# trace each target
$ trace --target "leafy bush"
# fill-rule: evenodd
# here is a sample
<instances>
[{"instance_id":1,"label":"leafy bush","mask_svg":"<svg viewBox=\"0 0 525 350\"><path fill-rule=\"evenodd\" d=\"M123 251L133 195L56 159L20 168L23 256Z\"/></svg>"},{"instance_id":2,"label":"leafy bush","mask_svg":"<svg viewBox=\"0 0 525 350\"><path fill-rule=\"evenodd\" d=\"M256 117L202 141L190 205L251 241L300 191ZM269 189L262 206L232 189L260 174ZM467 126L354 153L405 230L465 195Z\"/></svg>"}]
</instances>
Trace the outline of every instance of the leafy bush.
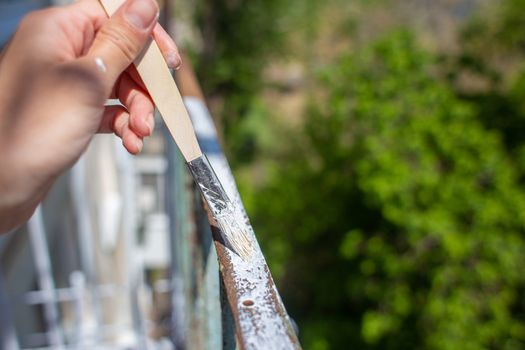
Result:
<instances>
[{"instance_id":1,"label":"leafy bush","mask_svg":"<svg viewBox=\"0 0 525 350\"><path fill-rule=\"evenodd\" d=\"M435 57L418 48L412 36L405 32L397 32L371 46L341 58L337 64L328 68L322 78L326 98L311 107L304 129L305 135L291 152L283 155L272 169L269 184L256 195L254 224L272 264L287 306L300 325L302 340L306 349L400 349L415 348L442 349L522 349L525 345L525 306L524 301L525 275L521 270L525 262L525 193L519 183L519 172L509 157L498 132L486 129L478 119L473 106L455 96L454 91L436 77Z\"/></svg>"}]
</instances>

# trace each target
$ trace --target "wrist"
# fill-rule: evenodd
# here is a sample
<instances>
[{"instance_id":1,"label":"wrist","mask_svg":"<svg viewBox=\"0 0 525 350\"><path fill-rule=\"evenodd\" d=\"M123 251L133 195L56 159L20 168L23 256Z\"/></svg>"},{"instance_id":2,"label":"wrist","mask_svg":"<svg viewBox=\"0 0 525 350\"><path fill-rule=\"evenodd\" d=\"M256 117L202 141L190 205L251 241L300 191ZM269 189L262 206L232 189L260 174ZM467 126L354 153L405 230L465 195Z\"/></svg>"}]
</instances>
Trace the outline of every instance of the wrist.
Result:
<instances>
[{"instance_id":1,"label":"wrist","mask_svg":"<svg viewBox=\"0 0 525 350\"><path fill-rule=\"evenodd\" d=\"M19 164L24 161L14 161L12 152L9 151L9 147L2 147L3 151L2 159L0 157L0 234L5 233L25 223L30 217L41 200L45 191L42 189L38 189L32 184L30 171L23 171Z\"/></svg>"}]
</instances>

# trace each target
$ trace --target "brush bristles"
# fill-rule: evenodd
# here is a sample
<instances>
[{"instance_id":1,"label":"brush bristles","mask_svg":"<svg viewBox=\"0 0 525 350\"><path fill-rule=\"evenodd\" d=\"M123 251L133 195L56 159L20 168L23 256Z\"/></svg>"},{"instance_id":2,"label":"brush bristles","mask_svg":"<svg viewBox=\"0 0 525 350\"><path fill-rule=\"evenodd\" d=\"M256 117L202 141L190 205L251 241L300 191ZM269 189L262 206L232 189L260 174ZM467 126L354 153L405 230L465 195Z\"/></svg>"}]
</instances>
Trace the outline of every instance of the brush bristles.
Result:
<instances>
[{"instance_id":1,"label":"brush bristles","mask_svg":"<svg viewBox=\"0 0 525 350\"><path fill-rule=\"evenodd\" d=\"M239 255L243 260L249 260L253 252L253 247L251 238L248 231L240 225L232 210L231 212L223 214L216 218L216 220L222 232L227 243L233 251Z\"/></svg>"},{"instance_id":2,"label":"brush bristles","mask_svg":"<svg viewBox=\"0 0 525 350\"><path fill-rule=\"evenodd\" d=\"M229 198L205 155L203 155L187 163L189 168L212 214L221 230L226 244L243 259L247 260L251 257L253 250L253 242L246 226L243 214L238 210Z\"/></svg>"}]
</instances>

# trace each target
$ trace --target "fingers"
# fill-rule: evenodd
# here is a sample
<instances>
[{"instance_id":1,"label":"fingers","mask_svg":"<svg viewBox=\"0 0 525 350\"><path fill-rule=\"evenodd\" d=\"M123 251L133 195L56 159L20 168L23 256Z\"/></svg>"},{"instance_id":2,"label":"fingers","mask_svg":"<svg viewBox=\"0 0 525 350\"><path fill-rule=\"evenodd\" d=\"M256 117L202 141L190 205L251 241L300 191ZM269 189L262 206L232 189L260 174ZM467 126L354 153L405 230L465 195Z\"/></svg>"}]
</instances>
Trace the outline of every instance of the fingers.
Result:
<instances>
[{"instance_id":1,"label":"fingers","mask_svg":"<svg viewBox=\"0 0 525 350\"><path fill-rule=\"evenodd\" d=\"M169 68L175 69L179 69L182 63L182 60L177 47L174 41L164 29L157 23L154 28L153 32L153 36L162 53Z\"/></svg>"},{"instance_id":2,"label":"fingers","mask_svg":"<svg viewBox=\"0 0 525 350\"><path fill-rule=\"evenodd\" d=\"M142 138L132 131L130 127L130 114L126 111L122 110L115 115L114 124L114 130L115 134L121 138L123 146L132 154L138 154L142 150L143 144Z\"/></svg>"},{"instance_id":3,"label":"fingers","mask_svg":"<svg viewBox=\"0 0 525 350\"><path fill-rule=\"evenodd\" d=\"M148 95L136 85L128 75L123 76L117 93L121 101L126 107L130 114L130 129L138 135L143 137L151 135L154 126L153 123L153 117L154 107L153 103Z\"/></svg>"},{"instance_id":4,"label":"fingers","mask_svg":"<svg viewBox=\"0 0 525 350\"><path fill-rule=\"evenodd\" d=\"M122 139L123 146L132 154L138 154L142 150L143 144L143 136L131 128L130 123L130 113L122 107L108 107L103 118L103 122L98 132L101 133L113 133ZM153 129L154 122L152 114L149 123Z\"/></svg>"},{"instance_id":5,"label":"fingers","mask_svg":"<svg viewBox=\"0 0 525 350\"><path fill-rule=\"evenodd\" d=\"M181 64L181 59L176 45L163 28L156 23L158 16L158 9L154 0L127 0L115 13L112 17L99 26L94 40L86 56L79 60L91 62L96 67L99 74L104 83L104 90L106 98L115 85L116 81L120 78L116 93L127 109L111 108L106 110L100 123L99 132L108 132L112 131L122 138L124 145L129 152L135 154L141 151L142 145L142 138L151 135L154 125L153 111L154 106L142 83L135 69L131 64L136 58L153 35L167 63L170 68L178 68ZM94 13L93 17L98 17L99 13L91 7L95 5L93 0L83 0L83 6Z\"/></svg>"},{"instance_id":6,"label":"fingers","mask_svg":"<svg viewBox=\"0 0 525 350\"><path fill-rule=\"evenodd\" d=\"M114 133L114 124L116 116L122 111L127 111L125 107L119 106L106 106L102 117L101 122L97 131L97 133Z\"/></svg>"},{"instance_id":7,"label":"fingers","mask_svg":"<svg viewBox=\"0 0 525 350\"><path fill-rule=\"evenodd\" d=\"M168 66L173 69L178 69L180 66L182 61L177 46L173 40L162 26L157 23L154 27L152 34L163 55ZM94 29L98 31L103 24L107 21L107 16L99 0L80 0L69 5L73 8L75 12L88 18ZM91 47L91 40L86 43Z\"/></svg>"},{"instance_id":8,"label":"fingers","mask_svg":"<svg viewBox=\"0 0 525 350\"><path fill-rule=\"evenodd\" d=\"M154 26L153 36L160 49L167 64L169 68L177 70L181 67L182 63L182 59L177 47L175 43L171 38L167 32L157 23L155 27ZM135 66L131 64L126 71L131 77L135 83L139 85L142 89L147 90Z\"/></svg>"},{"instance_id":9,"label":"fingers","mask_svg":"<svg viewBox=\"0 0 525 350\"><path fill-rule=\"evenodd\" d=\"M124 145L129 152L135 154L139 152L142 146L142 138L152 134L154 126L154 106L149 96L146 92L136 85L130 76L126 74L122 76L118 86L117 95L125 107L107 107L100 126L99 132L113 132L118 136L122 138Z\"/></svg>"},{"instance_id":10,"label":"fingers","mask_svg":"<svg viewBox=\"0 0 525 350\"><path fill-rule=\"evenodd\" d=\"M101 74L106 90L106 95L108 95L121 73L134 61L148 41L158 18L158 8L154 0L127 0L107 22L100 28L90 49L86 57L96 63L98 69Z\"/></svg>"}]
</instances>

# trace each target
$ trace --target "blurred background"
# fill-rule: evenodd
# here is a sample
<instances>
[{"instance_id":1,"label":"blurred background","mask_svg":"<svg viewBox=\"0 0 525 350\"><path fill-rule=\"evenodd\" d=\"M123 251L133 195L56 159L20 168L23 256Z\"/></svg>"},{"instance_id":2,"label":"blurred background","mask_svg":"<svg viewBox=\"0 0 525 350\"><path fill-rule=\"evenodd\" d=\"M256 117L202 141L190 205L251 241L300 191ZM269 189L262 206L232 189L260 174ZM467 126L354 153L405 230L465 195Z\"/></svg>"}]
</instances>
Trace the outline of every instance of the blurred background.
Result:
<instances>
[{"instance_id":1,"label":"blurred background","mask_svg":"<svg viewBox=\"0 0 525 350\"><path fill-rule=\"evenodd\" d=\"M298 325L300 341L305 349L525 349L525 77L525 1L517 0L175 0L166 2L170 29L194 66L252 223L288 312ZM148 275L152 293L156 280L164 281L155 262ZM150 212L158 212L153 192L141 197ZM156 216L155 227L164 227L163 217ZM109 198L106 206L121 205ZM101 226L116 225L110 219ZM101 244L115 244L116 239Z\"/></svg>"},{"instance_id":2,"label":"blurred background","mask_svg":"<svg viewBox=\"0 0 525 350\"><path fill-rule=\"evenodd\" d=\"M244 202L288 311L298 324L304 349L525 349L525 340L525 90L525 2L520 0L481 1L471 0L267 0L225 1L198 2L196 18L203 46L191 46L198 73L214 115L219 116L229 159L233 164Z\"/></svg>"}]
</instances>

